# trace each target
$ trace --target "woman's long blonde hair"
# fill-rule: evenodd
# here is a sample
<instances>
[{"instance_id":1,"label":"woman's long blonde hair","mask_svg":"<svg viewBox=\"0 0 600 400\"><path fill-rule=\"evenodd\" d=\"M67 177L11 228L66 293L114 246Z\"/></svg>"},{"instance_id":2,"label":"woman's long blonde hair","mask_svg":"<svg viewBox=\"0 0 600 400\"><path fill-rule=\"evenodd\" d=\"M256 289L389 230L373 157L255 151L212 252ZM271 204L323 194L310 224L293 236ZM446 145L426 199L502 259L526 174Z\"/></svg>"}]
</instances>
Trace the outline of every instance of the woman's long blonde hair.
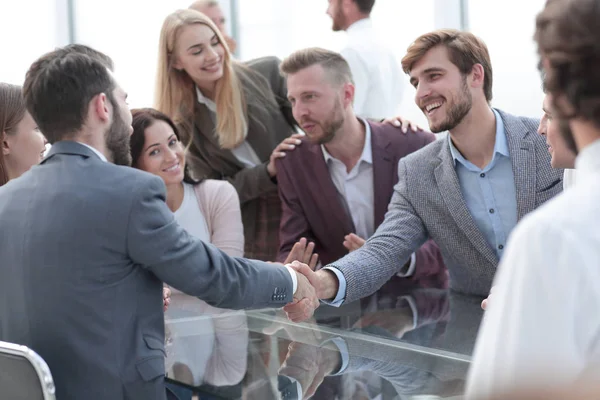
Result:
<instances>
[{"instance_id":1,"label":"woman's long blonde hair","mask_svg":"<svg viewBox=\"0 0 600 400\"><path fill-rule=\"evenodd\" d=\"M234 70L229 49L223 36L210 19L198 11L186 9L175 11L166 18L161 28L157 77L155 91L155 108L169 116L177 124L183 127L182 131L183 141L187 145L191 144L193 134L195 98L195 84L184 70L180 71L174 68L176 42L183 28L193 24L202 24L211 28L224 48L223 76L216 82L215 99L217 113L216 133L221 147L227 149L235 148L245 140L248 128L247 107L241 82Z\"/></svg>"}]
</instances>

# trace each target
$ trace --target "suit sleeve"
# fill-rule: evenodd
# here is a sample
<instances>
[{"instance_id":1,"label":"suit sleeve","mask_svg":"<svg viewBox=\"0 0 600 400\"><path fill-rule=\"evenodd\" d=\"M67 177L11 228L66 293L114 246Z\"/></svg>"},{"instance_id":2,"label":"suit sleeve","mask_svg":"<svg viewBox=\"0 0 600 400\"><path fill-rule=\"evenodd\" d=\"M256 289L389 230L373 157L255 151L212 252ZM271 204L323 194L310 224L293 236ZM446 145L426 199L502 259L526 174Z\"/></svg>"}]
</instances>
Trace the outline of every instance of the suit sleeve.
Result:
<instances>
[{"instance_id":1,"label":"suit sleeve","mask_svg":"<svg viewBox=\"0 0 600 400\"><path fill-rule=\"evenodd\" d=\"M133 262L151 271L161 280L171 286L187 294L198 297L211 305L223 308L242 309L265 307L279 307L293 300L293 281L289 272L283 267L258 261L233 258L211 245L194 238L178 225L166 204L164 183L157 177L147 177L138 181L133 193L127 231L127 252Z\"/></svg>"},{"instance_id":2,"label":"suit sleeve","mask_svg":"<svg viewBox=\"0 0 600 400\"><path fill-rule=\"evenodd\" d=\"M414 209L408 197L405 161L401 160L399 164L399 180L395 188L387 213L383 222L372 237L368 239L364 246L332 264L328 266L339 269L346 279L347 284L346 295L346 302L354 301L371 294L376 291L402 268L413 252L419 248L429 237L423 222Z\"/></svg>"},{"instance_id":3,"label":"suit sleeve","mask_svg":"<svg viewBox=\"0 0 600 400\"><path fill-rule=\"evenodd\" d=\"M289 166L287 161L277 161L278 177L278 188L282 206L282 216L280 222L280 229L279 233L280 247L277 260L282 263L286 258L295 244L300 238L304 237L309 241L314 241L314 235L311 230L310 226L298 197L290 175Z\"/></svg>"}]
</instances>

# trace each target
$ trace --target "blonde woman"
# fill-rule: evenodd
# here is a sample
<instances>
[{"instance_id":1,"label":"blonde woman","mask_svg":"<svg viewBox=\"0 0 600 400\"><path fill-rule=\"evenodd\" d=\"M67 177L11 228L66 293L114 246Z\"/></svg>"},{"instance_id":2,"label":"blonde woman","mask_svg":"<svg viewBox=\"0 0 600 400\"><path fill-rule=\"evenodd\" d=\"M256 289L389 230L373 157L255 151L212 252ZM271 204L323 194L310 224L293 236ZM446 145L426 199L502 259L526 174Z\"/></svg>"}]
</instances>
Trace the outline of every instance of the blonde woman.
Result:
<instances>
[{"instance_id":1,"label":"blonde woman","mask_svg":"<svg viewBox=\"0 0 600 400\"><path fill-rule=\"evenodd\" d=\"M20 176L42 160L45 149L46 140L39 130L36 123L27 110L20 86L0 82L0 144L2 148L0 152L0 187L10 180Z\"/></svg>"},{"instance_id":2,"label":"blonde woman","mask_svg":"<svg viewBox=\"0 0 600 400\"><path fill-rule=\"evenodd\" d=\"M245 239L245 257L273 261L278 251L278 236L281 208L277 190L275 160L300 144L299 135L294 135L296 124L288 102L285 82L279 73L279 59L269 57L243 63L232 60L228 47L222 35L209 18L194 10L178 10L167 17L161 30L156 88L156 108L171 117L179 128L184 143L189 146L188 159L194 178L226 179L236 188L241 205Z\"/></svg>"}]
</instances>

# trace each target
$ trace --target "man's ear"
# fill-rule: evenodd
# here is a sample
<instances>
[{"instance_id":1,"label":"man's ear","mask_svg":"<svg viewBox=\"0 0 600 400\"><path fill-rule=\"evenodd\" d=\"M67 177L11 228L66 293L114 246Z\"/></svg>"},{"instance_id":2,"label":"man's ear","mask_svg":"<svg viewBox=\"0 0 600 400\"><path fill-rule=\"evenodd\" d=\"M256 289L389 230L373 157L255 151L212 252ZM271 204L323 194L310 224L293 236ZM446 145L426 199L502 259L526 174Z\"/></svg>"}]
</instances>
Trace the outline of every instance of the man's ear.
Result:
<instances>
[{"instance_id":1,"label":"man's ear","mask_svg":"<svg viewBox=\"0 0 600 400\"><path fill-rule=\"evenodd\" d=\"M473 67L471 71L471 81L473 86L478 88L479 87L483 87L485 82L485 73L484 69L482 65L477 63Z\"/></svg>"},{"instance_id":2,"label":"man's ear","mask_svg":"<svg viewBox=\"0 0 600 400\"><path fill-rule=\"evenodd\" d=\"M7 140L8 138L7 134L4 132L0 132L0 138L1 142L2 150L3 155L6 156L10 154L10 146L11 148L9 141Z\"/></svg>"},{"instance_id":3,"label":"man's ear","mask_svg":"<svg viewBox=\"0 0 600 400\"><path fill-rule=\"evenodd\" d=\"M102 121L110 121L111 109L109 102L108 98L105 93L100 93L92 98L89 109L92 114L87 116Z\"/></svg>"},{"instance_id":4,"label":"man's ear","mask_svg":"<svg viewBox=\"0 0 600 400\"><path fill-rule=\"evenodd\" d=\"M355 87L352 83L348 82L344 84L343 89L343 104L344 108L348 107L348 106L353 104L354 100L355 92Z\"/></svg>"}]
</instances>

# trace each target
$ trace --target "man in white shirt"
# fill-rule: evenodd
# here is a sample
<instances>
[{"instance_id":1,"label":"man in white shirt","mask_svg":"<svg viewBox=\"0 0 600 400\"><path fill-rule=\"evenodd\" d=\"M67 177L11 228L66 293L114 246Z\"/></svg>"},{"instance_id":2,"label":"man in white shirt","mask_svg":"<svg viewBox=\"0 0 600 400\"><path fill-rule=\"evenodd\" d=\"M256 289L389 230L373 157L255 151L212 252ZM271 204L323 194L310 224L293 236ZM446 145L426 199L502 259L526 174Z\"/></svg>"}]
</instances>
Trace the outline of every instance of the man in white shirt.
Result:
<instances>
[{"instance_id":1,"label":"man in white shirt","mask_svg":"<svg viewBox=\"0 0 600 400\"><path fill-rule=\"evenodd\" d=\"M565 142L577 154L576 163L578 178L576 185L528 216L513 232L495 280L494 299L490 304L480 332L467 385L467 399L485 399L513 389L568 386L592 371L597 373L600 362L600 321L595 317L600 303L600 229L598 223L600 212L600 119L598 109L600 97L600 49L595 45L600 39L600 28L596 22L600 17L600 8L596 0L573 0L567 2L549 1L537 19L536 38L546 76L547 88L552 100L554 115L559 118L561 127L568 123L571 130L561 129Z\"/></svg>"},{"instance_id":2,"label":"man in white shirt","mask_svg":"<svg viewBox=\"0 0 600 400\"><path fill-rule=\"evenodd\" d=\"M219 2L216 0L196 0L188 8L198 11L204 14L212 20L218 29L223 35L231 53L235 53L237 46L236 41L228 34L226 24L226 19L223 11L220 6Z\"/></svg>"},{"instance_id":3,"label":"man in white shirt","mask_svg":"<svg viewBox=\"0 0 600 400\"><path fill-rule=\"evenodd\" d=\"M402 84L403 80L402 71L394 54L391 50L385 47L375 33L370 16L375 0L329 0L327 13L333 20L332 30L337 31L343 30L347 32L347 44L340 52L350 65L356 88L353 106L356 114L362 117L374 119L381 119L398 114L398 108L402 98L403 90Z\"/></svg>"}]
</instances>

